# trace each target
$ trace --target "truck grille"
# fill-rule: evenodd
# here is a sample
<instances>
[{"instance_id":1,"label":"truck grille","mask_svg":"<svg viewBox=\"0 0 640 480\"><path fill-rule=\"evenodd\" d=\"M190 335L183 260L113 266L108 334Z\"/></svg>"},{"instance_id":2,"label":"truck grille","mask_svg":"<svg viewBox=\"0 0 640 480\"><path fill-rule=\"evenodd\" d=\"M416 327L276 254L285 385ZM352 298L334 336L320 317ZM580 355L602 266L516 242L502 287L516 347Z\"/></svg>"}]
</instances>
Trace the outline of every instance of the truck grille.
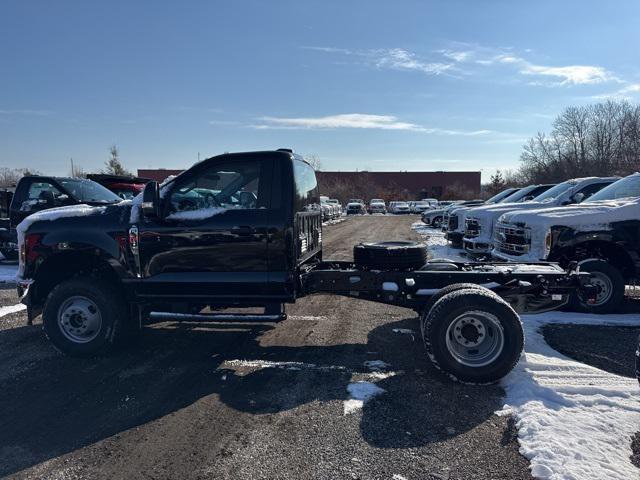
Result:
<instances>
[{"instance_id":1,"label":"truck grille","mask_svg":"<svg viewBox=\"0 0 640 480\"><path fill-rule=\"evenodd\" d=\"M531 239L530 238L530 233L528 229L505 224L497 224L495 231L495 243L496 249L500 252L507 254L519 256L529 252Z\"/></svg>"},{"instance_id":2,"label":"truck grille","mask_svg":"<svg viewBox=\"0 0 640 480\"><path fill-rule=\"evenodd\" d=\"M472 238L476 237L480 235L480 231L481 229L479 219L472 217L469 218L465 219L465 237Z\"/></svg>"}]
</instances>

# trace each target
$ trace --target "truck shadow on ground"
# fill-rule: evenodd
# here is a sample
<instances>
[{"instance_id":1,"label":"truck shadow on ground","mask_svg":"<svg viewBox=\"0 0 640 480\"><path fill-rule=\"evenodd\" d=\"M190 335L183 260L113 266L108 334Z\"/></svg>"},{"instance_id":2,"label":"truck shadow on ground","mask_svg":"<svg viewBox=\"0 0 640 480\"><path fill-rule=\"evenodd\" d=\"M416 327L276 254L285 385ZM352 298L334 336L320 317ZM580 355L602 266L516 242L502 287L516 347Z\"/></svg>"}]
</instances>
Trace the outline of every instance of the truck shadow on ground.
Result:
<instances>
[{"instance_id":1,"label":"truck shadow on ground","mask_svg":"<svg viewBox=\"0 0 640 480\"><path fill-rule=\"evenodd\" d=\"M277 413L312 402L348 400L347 384L360 379L373 381L386 392L363 405L360 428L363 439L373 446L383 448L406 448L426 445L470 430L486 420L502 404L503 390L496 386L467 386L454 383L435 372L423 352L416 319L406 319L378 327L369 333L367 343L324 346L262 346L259 337L273 327L263 325L169 324L147 328L141 345L107 358L89 360L73 359L55 353L45 340L34 338L39 327L21 327L0 331L0 344L6 348L26 336L40 343L39 348L51 350L38 361L20 360L20 350L6 353L16 355L16 374L0 380L0 476L13 473L154 421L185 408L205 408L194 404L205 397L217 395L223 404L216 408L217 414L246 415ZM389 364L387 370L396 374L383 379L370 379L371 370L363 364L368 360L382 360ZM395 329L414 329L415 336L395 333ZM335 416L343 416L342 403L336 403ZM213 414L210 428L215 429L216 418Z\"/></svg>"}]
</instances>

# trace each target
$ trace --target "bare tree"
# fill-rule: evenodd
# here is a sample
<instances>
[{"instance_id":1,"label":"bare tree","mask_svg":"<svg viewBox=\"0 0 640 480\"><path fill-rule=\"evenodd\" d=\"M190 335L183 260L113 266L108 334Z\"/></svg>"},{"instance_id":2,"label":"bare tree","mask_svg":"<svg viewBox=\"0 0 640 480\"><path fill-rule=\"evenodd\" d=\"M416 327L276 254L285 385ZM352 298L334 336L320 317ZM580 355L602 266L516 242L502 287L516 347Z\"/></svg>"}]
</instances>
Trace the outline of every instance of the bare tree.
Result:
<instances>
[{"instance_id":1,"label":"bare tree","mask_svg":"<svg viewBox=\"0 0 640 480\"><path fill-rule=\"evenodd\" d=\"M320 157L316 154L308 154L310 155L305 155L304 158L314 169L315 170L321 170L322 166L322 163Z\"/></svg>"},{"instance_id":2,"label":"bare tree","mask_svg":"<svg viewBox=\"0 0 640 480\"><path fill-rule=\"evenodd\" d=\"M627 175L640 169L640 106L631 104L626 101L610 101L592 105L566 108L554 121L552 131L548 134L541 133L530 139L524 147L521 156L521 166L516 175L519 180L526 183L559 182L568 178L586 176Z\"/></svg>"},{"instance_id":3,"label":"bare tree","mask_svg":"<svg viewBox=\"0 0 640 480\"><path fill-rule=\"evenodd\" d=\"M4 167L0 167L0 187L10 187L15 186L18 182L23 176L32 175L38 175L39 171L27 169L8 168Z\"/></svg>"}]
</instances>

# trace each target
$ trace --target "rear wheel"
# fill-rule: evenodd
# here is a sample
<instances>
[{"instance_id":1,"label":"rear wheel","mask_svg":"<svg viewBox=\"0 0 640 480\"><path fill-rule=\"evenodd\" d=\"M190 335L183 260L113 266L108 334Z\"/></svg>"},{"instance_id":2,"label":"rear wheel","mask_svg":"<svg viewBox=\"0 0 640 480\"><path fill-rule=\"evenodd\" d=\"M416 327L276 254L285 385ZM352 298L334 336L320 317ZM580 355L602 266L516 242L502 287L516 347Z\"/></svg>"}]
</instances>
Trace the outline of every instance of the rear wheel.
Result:
<instances>
[{"instance_id":1,"label":"rear wheel","mask_svg":"<svg viewBox=\"0 0 640 480\"><path fill-rule=\"evenodd\" d=\"M442 224L443 219L442 216L436 216L432 221L431 225L436 228L440 228Z\"/></svg>"},{"instance_id":2,"label":"rear wheel","mask_svg":"<svg viewBox=\"0 0 640 480\"><path fill-rule=\"evenodd\" d=\"M591 282L597 289L596 299L590 301L582 296L580 292L574 292L571 296L569 302L569 308L572 310L591 313L611 313L620 307L624 299L625 282L623 277L619 270L604 260L590 260L581 263L579 267L580 271L591 273Z\"/></svg>"},{"instance_id":3,"label":"rear wheel","mask_svg":"<svg viewBox=\"0 0 640 480\"><path fill-rule=\"evenodd\" d=\"M487 289L475 288L466 288L447 293L436 302L426 316L424 324L423 335L426 351L434 365L443 372L459 381L473 383L491 383L496 382L509 373L518 361L524 345L524 336L520 319L514 310L501 298Z\"/></svg>"},{"instance_id":4,"label":"rear wheel","mask_svg":"<svg viewBox=\"0 0 640 480\"><path fill-rule=\"evenodd\" d=\"M451 284L441 289L428 300L420 317L421 332L424 339L425 328L428 315L434 305L443 297L452 292L460 290L470 289L490 291L487 289L477 284L467 283L461 283L457 284Z\"/></svg>"},{"instance_id":5,"label":"rear wheel","mask_svg":"<svg viewBox=\"0 0 640 480\"><path fill-rule=\"evenodd\" d=\"M107 353L122 343L126 336L128 316L125 302L121 295L107 283L92 277L79 277L62 283L55 287L47 298L43 312L43 328L50 341L62 352L71 356L88 357Z\"/></svg>"}]
</instances>

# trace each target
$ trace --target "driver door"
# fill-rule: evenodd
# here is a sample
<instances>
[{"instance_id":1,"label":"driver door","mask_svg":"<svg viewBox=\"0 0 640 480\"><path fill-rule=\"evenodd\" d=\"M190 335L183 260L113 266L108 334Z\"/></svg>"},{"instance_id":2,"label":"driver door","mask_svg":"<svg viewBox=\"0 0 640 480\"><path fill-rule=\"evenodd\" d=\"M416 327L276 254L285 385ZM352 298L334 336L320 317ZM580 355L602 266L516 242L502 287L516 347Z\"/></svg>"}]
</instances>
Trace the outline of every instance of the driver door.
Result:
<instances>
[{"instance_id":1,"label":"driver door","mask_svg":"<svg viewBox=\"0 0 640 480\"><path fill-rule=\"evenodd\" d=\"M162 213L159 218L148 222L144 220L140 226L140 265L143 278L143 292L148 295L157 295L173 297L209 298L255 296L257 290L267 282L267 233L270 211L272 161L254 158L249 155L238 155L204 162L178 178L162 191Z\"/></svg>"}]
</instances>

